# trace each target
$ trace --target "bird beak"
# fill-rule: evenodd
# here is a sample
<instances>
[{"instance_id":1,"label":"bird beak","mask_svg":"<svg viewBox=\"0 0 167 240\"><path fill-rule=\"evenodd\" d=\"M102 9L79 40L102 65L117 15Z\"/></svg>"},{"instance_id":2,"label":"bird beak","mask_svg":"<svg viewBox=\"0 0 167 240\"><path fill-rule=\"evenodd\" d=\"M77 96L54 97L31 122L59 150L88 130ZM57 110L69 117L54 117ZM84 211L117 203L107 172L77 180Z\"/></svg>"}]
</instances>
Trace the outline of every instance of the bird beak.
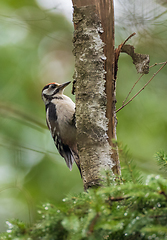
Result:
<instances>
[{"instance_id":1,"label":"bird beak","mask_svg":"<svg viewBox=\"0 0 167 240\"><path fill-rule=\"evenodd\" d=\"M58 86L60 87L57 87L61 90L62 90L68 85L72 82L70 81L65 83L64 83Z\"/></svg>"}]
</instances>

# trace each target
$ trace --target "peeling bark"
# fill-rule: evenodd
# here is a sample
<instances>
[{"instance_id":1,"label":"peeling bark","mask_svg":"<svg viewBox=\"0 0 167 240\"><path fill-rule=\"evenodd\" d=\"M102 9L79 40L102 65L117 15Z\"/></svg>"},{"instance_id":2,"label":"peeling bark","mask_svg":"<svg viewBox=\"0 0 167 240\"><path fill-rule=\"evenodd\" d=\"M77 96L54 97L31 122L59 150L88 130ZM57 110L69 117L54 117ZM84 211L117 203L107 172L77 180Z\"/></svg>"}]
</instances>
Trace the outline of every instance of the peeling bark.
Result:
<instances>
[{"instance_id":1,"label":"peeling bark","mask_svg":"<svg viewBox=\"0 0 167 240\"><path fill-rule=\"evenodd\" d=\"M119 57L121 52L127 53L132 59L138 73L143 74L148 74L149 72L149 64L150 60L149 55L145 54L135 53L135 49L134 46L127 44L125 44L129 39L135 35L136 35L136 33L132 33L128 38L115 49L115 64L114 69L115 67L115 73L114 77L116 80L118 68L118 63Z\"/></svg>"},{"instance_id":2,"label":"peeling bark","mask_svg":"<svg viewBox=\"0 0 167 240\"><path fill-rule=\"evenodd\" d=\"M75 66L74 81L75 82L76 108L77 141L83 179L85 189L100 183L101 175L101 170L112 169L114 173L120 174L120 169L117 151L112 141L113 138L116 139L115 95L115 79L113 79L114 51L114 34L109 16L113 18L112 11L112 1L106 0L106 6L103 1L87 1L87 6L81 3L86 2L86 1L73 0L73 4L78 3L76 7L74 4L74 14L73 18L75 29L73 41L74 45ZM105 11L101 11L106 9L109 15L107 15ZM103 24L100 22L103 18Z\"/></svg>"},{"instance_id":3,"label":"peeling bark","mask_svg":"<svg viewBox=\"0 0 167 240\"><path fill-rule=\"evenodd\" d=\"M143 74L148 74L149 72L149 61L150 63L149 55L145 54L135 53L134 51L134 47L131 45L124 45L121 50L122 52L126 53L131 56L131 57L133 60L133 64L135 64L136 69L138 73Z\"/></svg>"}]
</instances>

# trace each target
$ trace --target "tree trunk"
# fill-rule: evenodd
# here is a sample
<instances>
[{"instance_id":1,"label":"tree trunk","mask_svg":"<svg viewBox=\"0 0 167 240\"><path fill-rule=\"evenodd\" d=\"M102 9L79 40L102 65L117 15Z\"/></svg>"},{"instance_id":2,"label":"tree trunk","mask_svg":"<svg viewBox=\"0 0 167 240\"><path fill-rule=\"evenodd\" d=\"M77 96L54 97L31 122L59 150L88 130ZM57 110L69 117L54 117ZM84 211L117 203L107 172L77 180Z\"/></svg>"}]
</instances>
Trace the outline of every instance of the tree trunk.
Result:
<instances>
[{"instance_id":1,"label":"tree trunk","mask_svg":"<svg viewBox=\"0 0 167 240\"><path fill-rule=\"evenodd\" d=\"M110 0L73 0L74 12L73 18L75 30L73 39L74 47L73 51L75 58L75 69L74 80L76 80L75 88L76 100L76 115L77 137L78 148L84 185L85 189L94 185L98 185L101 177L101 170L112 169L114 174L120 174L120 168L117 149L112 140L116 138L115 92L114 65L114 15L113 2Z\"/></svg>"}]
</instances>

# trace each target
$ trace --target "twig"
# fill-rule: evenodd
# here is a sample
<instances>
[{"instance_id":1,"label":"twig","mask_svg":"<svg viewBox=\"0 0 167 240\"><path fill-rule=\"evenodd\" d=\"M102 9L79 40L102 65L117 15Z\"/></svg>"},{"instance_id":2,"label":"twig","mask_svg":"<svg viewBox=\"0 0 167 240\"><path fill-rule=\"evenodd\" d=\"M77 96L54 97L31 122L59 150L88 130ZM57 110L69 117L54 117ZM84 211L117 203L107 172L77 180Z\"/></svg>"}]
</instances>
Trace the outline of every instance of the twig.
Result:
<instances>
[{"instance_id":1,"label":"twig","mask_svg":"<svg viewBox=\"0 0 167 240\"><path fill-rule=\"evenodd\" d=\"M156 63L150 66L149 68L151 68L155 66L165 64L167 62L164 62L160 63Z\"/></svg>"},{"instance_id":2,"label":"twig","mask_svg":"<svg viewBox=\"0 0 167 240\"><path fill-rule=\"evenodd\" d=\"M123 42L122 47L123 47L126 42L135 35L137 34L135 32L133 33Z\"/></svg>"},{"instance_id":3,"label":"twig","mask_svg":"<svg viewBox=\"0 0 167 240\"><path fill-rule=\"evenodd\" d=\"M41 123L41 121L35 118L31 117L31 115L24 112L15 108L2 103L0 103L0 111L2 110L7 111L5 112L12 114L17 116L15 117L20 117L23 121L27 122L31 122L29 123L34 124L41 128L45 128L43 129L47 128L45 124Z\"/></svg>"},{"instance_id":4,"label":"twig","mask_svg":"<svg viewBox=\"0 0 167 240\"><path fill-rule=\"evenodd\" d=\"M144 72L138 79L133 86L129 92L127 96L123 102L122 105L124 105L124 104L132 91L133 90L135 86L142 77L144 74Z\"/></svg>"},{"instance_id":5,"label":"twig","mask_svg":"<svg viewBox=\"0 0 167 240\"><path fill-rule=\"evenodd\" d=\"M122 105L124 105L124 104L132 91L137 83L138 83L141 78L143 77L144 73L138 78L138 79L133 86L129 92L127 96L123 102ZM161 63L156 63L150 66L149 68L159 65L165 64L167 62L163 62Z\"/></svg>"},{"instance_id":6,"label":"twig","mask_svg":"<svg viewBox=\"0 0 167 240\"><path fill-rule=\"evenodd\" d=\"M58 153L50 151L46 151L38 150L28 147L21 145L16 145L16 144L12 146L14 149L21 149L28 150L43 154L51 154L58 155ZM4 147L8 149L11 149L11 145L7 145L7 144L0 143L0 146Z\"/></svg>"},{"instance_id":7,"label":"twig","mask_svg":"<svg viewBox=\"0 0 167 240\"><path fill-rule=\"evenodd\" d=\"M89 228L88 235L89 235L94 231L94 227L97 221L100 216L98 212L91 222L89 226Z\"/></svg>"},{"instance_id":8,"label":"twig","mask_svg":"<svg viewBox=\"0 0 167 240\"><path fill-rule=\"evenodd\" d=\"M122 48L129 39L133 37L136 33L132 33L126 40L125 38L125 41L118 46L119 47L115 49L115 63L114 70L115 68L114 73L114 79L116 79L117 78L118 64L119 57L121 52Z\"/></svg>"},{"instance_id":9,"label":"twig","mask_svg":"<svg viewBox=\"0 0 167 240\"><path fill-rule=\"evenodd\" d=\"M116 110L116 113L119 111L132 101L143 89L144 91L144 89L152 80L162 69L167 63L167 60L160 69L155 73L153 75L147 83L133 96L127 103L123 104L120 108Z\"/></svg>"},{"instance_id":10,"label":"twig","mask_svg":"<svg viewBox=\"0 0 167 240\"><path fill-rule=\"evenodd\" d=\"M127 197L119 197L113 198L115 197L111 197L107 200L112 202L115 201L120 201L125 200L131 198L130 196L125 196Z\"/></svg>"}]
</instances>

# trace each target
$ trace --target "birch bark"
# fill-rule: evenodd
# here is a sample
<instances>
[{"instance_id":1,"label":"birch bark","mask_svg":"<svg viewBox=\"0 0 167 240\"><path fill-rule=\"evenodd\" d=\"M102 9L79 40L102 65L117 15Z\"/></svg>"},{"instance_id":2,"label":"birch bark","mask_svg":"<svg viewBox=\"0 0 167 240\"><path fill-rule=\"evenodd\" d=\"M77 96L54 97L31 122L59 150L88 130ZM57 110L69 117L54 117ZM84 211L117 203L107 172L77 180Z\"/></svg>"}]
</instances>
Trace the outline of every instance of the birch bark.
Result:
<instances>
[{"instance_id":1,"label":"birch bark","mask_svg":"<svg viewBox=\"0 0 167 240\"><path fill-rule=\"evenodd\" d=\"M112 1L108 0L73 0L74 11L73 20L75 29L73 38L74 48L73 52L75 57L75 69L74 80L76 80L75 88L76 102L76 114L77 138L78 148L84 185L85 190L86 189L94 185L98 185L101 178L101 170L113 169L113 173L120 174L120 169L117 149L111 139L116 139L115 92L114 65L114 17Z\"/></svg>"}]
</instances>

